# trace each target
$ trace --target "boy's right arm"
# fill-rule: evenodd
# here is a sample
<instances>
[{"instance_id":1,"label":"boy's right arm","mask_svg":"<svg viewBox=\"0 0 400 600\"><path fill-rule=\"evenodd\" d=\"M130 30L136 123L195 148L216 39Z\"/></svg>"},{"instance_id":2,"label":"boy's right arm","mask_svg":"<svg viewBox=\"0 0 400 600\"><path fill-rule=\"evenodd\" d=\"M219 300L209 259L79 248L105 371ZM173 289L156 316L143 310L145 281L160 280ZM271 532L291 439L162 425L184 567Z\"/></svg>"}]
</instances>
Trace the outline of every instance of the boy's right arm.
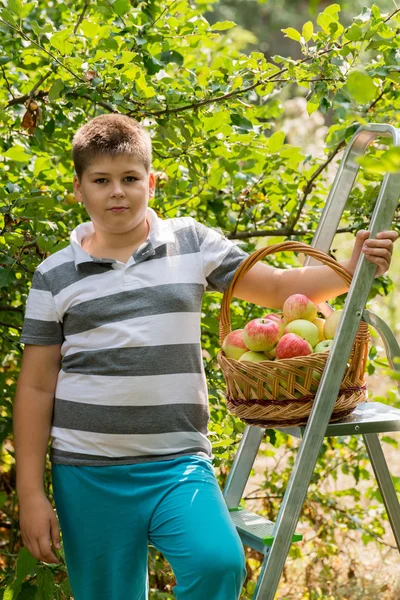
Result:
<instances>
[{"instance_id":1,"label":"boy's right arm","mask_svg":"<svg viewBox=\"0 0 400 600\"><path fill-rule=\"evenodd\" d=\"M14 443L16 466L16 485L20 508L20 527L24 543L35 558L49 563L58 561L50 548L50 536L54 545L59 539L59 533L57 519L51 504L46 496L44 486L44 477L46 454L50 435L56 385L61 363L61 344L53 345L36 345L26 344L24 350L14 403L13 418Z\"/></svg>"}]
</instances>

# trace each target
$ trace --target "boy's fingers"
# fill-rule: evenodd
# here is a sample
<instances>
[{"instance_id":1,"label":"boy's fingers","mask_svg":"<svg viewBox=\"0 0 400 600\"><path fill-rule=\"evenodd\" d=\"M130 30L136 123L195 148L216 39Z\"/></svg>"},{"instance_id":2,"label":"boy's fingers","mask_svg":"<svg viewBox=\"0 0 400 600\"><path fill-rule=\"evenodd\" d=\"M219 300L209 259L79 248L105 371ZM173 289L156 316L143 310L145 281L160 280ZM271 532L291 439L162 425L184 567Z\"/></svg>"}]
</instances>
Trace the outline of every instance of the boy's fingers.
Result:
<instances>
[{"instance_id":1,"label":"boy's fingers","mask_svg":"<svg viewBox=\"0 0 400 600\"><path fill-rule=\"evenodd\" d=\"M379 232L376 237L380 239L381 238L385 238L389 239L393 242L394 242L399 238L399 234L396 231L391 230L387 231Z\"/></svg>"},{"instance_id":2,"label":"boy's fingers","mask_svg":"<svg viewBox=\"0 0 400 600\"><path fill-rule=\"evenodd\" d=\"M56 556L52 553L50 545L50 541L47 537L38 538L38 543L40 551L40 560L47 563L54 563L58 564L59 562Z\"/></svg>"},{"instance_id":3,"label":"boy's fingers","mask_svg":"<svg viewBox=\"0 0 400 600\"><path fill-rule=\"evenodd\" d=\"M54 516L54 518L51 522L50 529L51 527L51 537L53 545L58 549L60 549L60 533L57 520Z\"/></svg>"}]
</instances>

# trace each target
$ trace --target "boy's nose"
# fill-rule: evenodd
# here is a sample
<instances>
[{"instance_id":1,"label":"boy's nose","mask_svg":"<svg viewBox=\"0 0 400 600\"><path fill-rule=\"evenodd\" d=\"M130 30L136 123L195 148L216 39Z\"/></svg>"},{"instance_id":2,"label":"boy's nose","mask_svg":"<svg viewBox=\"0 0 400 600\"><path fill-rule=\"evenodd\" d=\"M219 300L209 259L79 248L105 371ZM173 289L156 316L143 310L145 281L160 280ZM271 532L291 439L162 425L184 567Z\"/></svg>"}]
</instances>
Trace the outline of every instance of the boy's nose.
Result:
<instances>
[{"instance_id":1,"label":"boy's nose","mask_svg":"<svg viewBox=\"0 0 400 600\"><path fill-rule=\"evenodd\" d=\"M111 195L113 197L117 197L124 196L124 192L121 187L122 186L116 185L113 189Z\"/></svg>"}]
</instances>

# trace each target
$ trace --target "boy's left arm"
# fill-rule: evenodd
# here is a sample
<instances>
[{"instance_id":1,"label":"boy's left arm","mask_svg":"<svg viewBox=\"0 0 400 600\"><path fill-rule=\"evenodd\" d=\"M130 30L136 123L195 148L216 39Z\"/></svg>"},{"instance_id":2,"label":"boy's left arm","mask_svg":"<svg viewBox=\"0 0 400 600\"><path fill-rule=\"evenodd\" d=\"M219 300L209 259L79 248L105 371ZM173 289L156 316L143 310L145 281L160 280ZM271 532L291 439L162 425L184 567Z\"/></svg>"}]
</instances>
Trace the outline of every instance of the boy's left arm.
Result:
<instances>
[{"instance_id":1,"label":"boy's left arm","mask_svg":"<svg viewBox=\"0 0 400 600\"><path fill-rule=\"evenodd\" d=\"M235 297L261 306L281 309L286 298L293 294L298 293L304 294L317 304L335 297L348 291L348 287L341 278L328 266L315 266L287 269L278 269L270 267L264 263L259 262L236 283L234 293ZM393 243L400 237L396 231L386 231L378 233L374 239L369 239L370 231L362 230L357 233L353 250L350 260L341 262L342 266L353 275L361 252L363 252L368 260L377 265L376 277L385 273L389 268L391 261L393 249Z\"/></svg>"}]
</instances>

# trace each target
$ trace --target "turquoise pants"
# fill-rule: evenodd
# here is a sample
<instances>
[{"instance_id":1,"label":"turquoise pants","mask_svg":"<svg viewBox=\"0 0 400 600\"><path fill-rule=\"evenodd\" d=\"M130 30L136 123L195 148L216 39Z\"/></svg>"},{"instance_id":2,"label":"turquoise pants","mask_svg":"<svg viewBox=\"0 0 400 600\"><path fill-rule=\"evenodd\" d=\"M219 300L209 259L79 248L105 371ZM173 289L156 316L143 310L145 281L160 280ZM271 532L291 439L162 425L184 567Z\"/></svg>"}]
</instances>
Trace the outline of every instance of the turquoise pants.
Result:
<instances>
[{"instance_id":1,"label":"turquoise pants","mask_svg":"<svg viewBox=\"0 0 400 600\"><path fill-rule=\"evenodd\" d=\"M148 545L149 541L167 559L175 575L176 585L172 590L178 600L238 600L246 575L244 549L228 510L214 473L211 459L193 455L155 462L113 466L77 466L52 464L52 474L54 498L61 529L67 567L74 600L147 600L149 591L148 564Z\"/></svg>"}]
</instances>

